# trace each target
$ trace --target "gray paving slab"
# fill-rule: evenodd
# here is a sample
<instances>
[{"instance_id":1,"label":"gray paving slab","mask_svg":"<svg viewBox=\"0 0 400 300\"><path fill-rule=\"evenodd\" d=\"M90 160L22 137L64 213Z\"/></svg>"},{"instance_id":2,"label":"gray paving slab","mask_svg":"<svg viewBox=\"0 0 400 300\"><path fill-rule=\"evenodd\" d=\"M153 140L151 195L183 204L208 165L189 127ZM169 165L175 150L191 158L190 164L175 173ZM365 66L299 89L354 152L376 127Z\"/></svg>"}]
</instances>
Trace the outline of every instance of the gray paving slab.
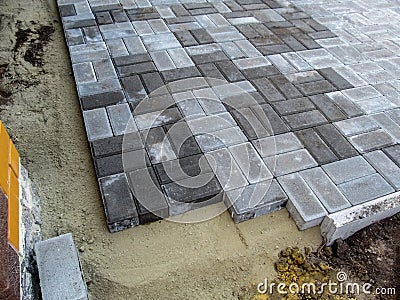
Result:
<instances>
[{"instance_id":1,"label":"gray paving slab","mask_svg":"<svg viewBox=\"0 0 400 300\"><path fill-rule=\"evenodd\" d=\"M338 128L340 132L346 136L350 136L368 132L378 129L379 129L379 124L372 119L371 117L367 116L359 116L361 117L357 117L337 122L333 123Z\"/></svg>"},{"instance_id":2,"label":"gray paving slab","mask_svg":"<svg viewBox=\"0 0 400 300\"><path fill-rule=\"evenodd\" d=\"M270 179L273 177L271 172L267 167L262 159L251 143L247 142L248 143L239 144L232 146L228 148L233 157L238 164L243 173L250 184L256 183L262 181Z\"/></svg>"},{"instance_id":3,"label":"gray paving slab","mask_svg":"<svg viewBox=\"0 0 400 300\"><path fill-rule=\"evenodd\" d=\"M304 148L303 144L299 140L294 133L290 132L290 133L281 134L268 137L260 139L254 140L253 143L255 147L262 157L266 157L293 151L298 150Z\"/></svg>"},{"instance_id":4,"label":"gray paving slab","mask_svg":"<svg viewBox=\"0 0 400 300\"><path fill-rule=\"evenodd\" d=\"M361 153L363 153L382 148L394 144L395 141L393 139L386 131L380 129L364 133L350 137L349 139L353 146Z\"/></svg>"},{"instance_id":5,"label":"gray paving slab","mask_svg":"<svg viewBox=\"0 0 400 300\"><path fill-rule=\"evenodd\" d=\"M224 201L227 206L232 218L236 224L280 209L287 203L287 196L276 180L271 181L264 181L241 188L229 191L224 194Z\"/></svg>"},{"instance_id":6,"label":"gray paving slab","mask_svg":"<svg viewBox=\"0 0 400 300\"><path fill-rule=\"evenodd\" d=\"M43 299L62 299L81 300L88 299L88 293L80 265L78 253L71 234L69 233L43 241L38 242L35 246L35 253L39 276L41 284L40 283L41 294Z\"/></svg>"},{"instance_id":7,"label":"gray paving slab","mask_svg":"<svg viewBox=\"0 0 400 300\"><path fill-rule=\"evenodd\" d=\"M322 166L323 170L327 173L334 183L339 184L372 174L376 172L374 168L361 156L354 157L342 160L328 164Z\"/></svg>"},{"instance_id":8,"label":"gray paving slab","mask_svg":"<svg viewBox=\"0 0 400 300\"><path fill-rule=\"evenodd\" d=\"M338 185L339 188L349 201L354 205L367 202L373 200L391 193L395 191L383 177L376 173L374 174L363 177Z\"/></svg>"},{"instance_id":9,"label":"gray paving slab","mask_svg":"<svg viewBox=\"0 0 400 300\"><path fill-rule=\"evenodd\" d=\"M89 141L93 141L98 139L105 138L113 136L112 130L109 121L106 110L105 108L99 108L87 111L84 111L83 114L86 130L87 135Z\"/></svg>"},{"instance_id":10,"label":"gray paving slab","mask_svg":"<svg viewBox=\"0 0 400 300\"><path fill-rule=\"evenodd\" d=\"M389 182L397 192L400 188L400 169L385 153L379 150L365 154L364 156L369 163L377 170L379 174L385 178L385 180Z\"/></svg>"},{"instance_id":11,"label":"gray paving slab","mask_svg":"<svg viewBox=\"0 0 400 300\"><path fill-rule=\"evenodd\" d=\"M306 169L314 167L318 165L317 163L309 153L306 149L302 149L293 151L276 155L277 156L263 158L264 160L270 170L273 172L274 176L280 176L300 171Z\"/></svg>"},{"instance_id":12,"label":"gray paving slab","mask_svg":"<svg viewBox=\"0 0 400 300\"><path fill-rule=\"evenodd\" d=\"M212 151L205 154L209 164L213 170L223 190L227 191L238 188L243 187L249 184L241 170L229 151L225 148L213 151Z\"/></svg>"},{"instance_id":13,"label":"gray paving slab","mask_svg":"<svg viewBox=\"0 0 400 300\"><path fill-rule=\"evenodd\" d=\"M327 211L331 213L342 210L351 206L349 202L343 195L332 181L320 167L306 170L299 172L299 173L302 178L312 190L321 202Z\"/></svg>"},{"instance_id":14,"label":"gray paving slab","mask_svg":"<svg viewBox=\"0 0 400 300\"><path fill-rule=\"evenodd\" d=\"M328 213L315 194L298 173L295 173L277 178L289 198L287 208L292 217L295 221L297 226L302 230L319 225Z\"/></svg>"}]
</instances>

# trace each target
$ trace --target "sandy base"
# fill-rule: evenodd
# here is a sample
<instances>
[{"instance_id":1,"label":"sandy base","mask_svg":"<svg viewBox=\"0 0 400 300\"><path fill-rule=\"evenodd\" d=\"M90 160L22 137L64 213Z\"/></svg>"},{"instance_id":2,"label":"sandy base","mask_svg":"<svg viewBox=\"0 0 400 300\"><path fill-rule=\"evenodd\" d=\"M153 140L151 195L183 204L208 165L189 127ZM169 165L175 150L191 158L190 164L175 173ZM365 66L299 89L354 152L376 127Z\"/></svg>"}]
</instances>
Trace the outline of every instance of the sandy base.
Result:
<instances>
[{"instance_id":1,"label":"sandy base","mask_svg":"<svg viewBox=\"0 0 400 300\"><path fill-rule=\"evenodd\" d=\"M48 238L71 231L79 248L86 278L93 299L158 299L160 295L164 299L238 299L253 282L261 282L266 276L272 278L274 274L273 264L280 249L290 246L317 246L322 242L317 228L300 233L285 210L235 226L227 213L204 223L192 225L179 224L163 221L113 234L107 232L103 209L86 138L67 51L57 11L55 0L2 0L0 4L1 21L0 26L0 65L9 64L0 82L3 96L11 91L12 97L0 99L5 105L0 106L0 117L8 129L20 152L24 166L29 170L31 179L38 185L43 204L42 213L44 238ZM17 51L13 51L19 22L19 28L26 29L41 25L53 26L55 30L52 39L45 49L43 68L34 66L23 58L29 42L24 43Z\"/></svg>"}]
</instances>

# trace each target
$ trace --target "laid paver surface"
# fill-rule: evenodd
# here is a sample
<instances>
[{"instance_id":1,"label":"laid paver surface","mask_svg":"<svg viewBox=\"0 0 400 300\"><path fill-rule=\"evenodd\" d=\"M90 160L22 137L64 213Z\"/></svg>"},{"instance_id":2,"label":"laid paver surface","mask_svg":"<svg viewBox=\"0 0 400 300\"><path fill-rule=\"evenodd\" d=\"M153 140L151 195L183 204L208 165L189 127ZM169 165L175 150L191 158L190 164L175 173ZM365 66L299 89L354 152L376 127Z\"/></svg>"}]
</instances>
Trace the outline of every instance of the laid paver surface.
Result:
<instances>
[{"instance_id":1,"label":"laid paver surface","mask_svg":"<svg viewBox=\"0 0 400 300\"><path fill-rule=\"evenodd\" d=\"M116 231L175 215L223 200L236 223L282 208L288 203L288 208L300 229L318 225L325 215L399 191L400 158L398 145L400 136L400 10L397 4L385 0L378 6L368 0L323 3L319 0L251 0L247 1L161 0L58 0L84 120L110 231Z\"/></svg>"}]
</instances>

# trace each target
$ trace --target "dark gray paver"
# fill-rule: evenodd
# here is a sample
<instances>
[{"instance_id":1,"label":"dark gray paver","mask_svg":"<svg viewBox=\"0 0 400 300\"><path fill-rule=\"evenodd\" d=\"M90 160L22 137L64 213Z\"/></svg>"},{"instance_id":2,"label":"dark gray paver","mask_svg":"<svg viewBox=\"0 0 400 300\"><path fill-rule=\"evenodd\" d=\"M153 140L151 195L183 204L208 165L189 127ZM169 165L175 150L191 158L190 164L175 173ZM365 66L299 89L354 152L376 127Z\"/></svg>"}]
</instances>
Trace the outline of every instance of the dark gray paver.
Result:
<instances>
[{"instance_id":1,"label":"dark gray paver","mask_svg":"<svg viewBox=\"0 0 400 300\"><path fill-rule=\"evenodd\" d=\"M342 159L358 155L358 153L355 149L347 140L334 126L330 124L326 124L321 126L315 127L315 129L321 137L330 147L335 154L341 159Z\"/></svg>"},{"instance_id":2,"label":"dark gray paver","mask_svg":"<svg viewBox=\"0 0 400 300\"><path fill-rule=\"evenodd\" d=\"M320 165L330 163L338 160L337 156L333 152L317 133L314 129L306 129L305 130L297 131L296 134L298 138L302 141L306 148L314 158Z\"/></svg>"},{"instance_id":3,"label":"dark gray paver","mask_svg":"<svg viewBox=\"0 0 400 300\"><path fill-rule=\"evenodd\" d=\"M163 193L162 192L153 170L150 166L149 168L140 169L127 173L127 177L129 182L129 185L137 201L139 217L141 224L156 220L160 218L165 218L169 217L169 208Z\"/></svg>"},{"instance_id":4,"label":"dark gray paver","mask_svg":"<svg viewBox=\"0 0 400 300\"><path fill-rule=\"evenodd\" d=\"M277 111L280 115L286 115L298 113L308 111L315 109L314 105L309 99L305 97L283 101L275 102L272 104L273 106Z\"/></svg>"},{"instance_id":5,"label":"dark gray paver","mask_svg":"<svg viewBox=\"0 0 400 300\"><path fill-rule=\"evenodd\" d=\"M330 122L333 122L343 120L347 118L346 116L339 108L328 96L324 95L313 95L315 96L310 96L310 99L324 115Z\"/></svg>"},{"instance_id":6,"label":"dark gray paver","mask_svg":"<svg viewBox=\"0 0 400 300\"><path fill-rule=\"evenodd\" d=\"M399 167L400 165L400 145L396 145L384 148L383 150L387 156L388 155Z\"/></svg>"},{"instance_id":7,"label":"dark gray paver","mask_svg":"<svg viewBox=\"0 0 400 300\"><path fill-rule=\"evenodd\" d=\"M303 112L295 114L284 116L283 118L293 130L298 130L316 126L328 123L327 119L317 110L310 110L312 111Z\"/></svg>"},{"instance_id":8,"label":"dark gray paver","mask_svg":"<svg viewBox=\"0 0 400 300\"><path fill-rule=\"evenodd\" d=\"M131 227L137 226L139 223L138 213L129 187L124 173L109 176L99 179L100 189L102 194L103 202L105 209L108 228L110 232L116 232Z\"/></svg>"},{"instance_id":9,"label":"dark gray paver","mask_svg":"<svg viewBox=\"0 0 400 300\"><path fill-rule=\"evenodd\" d=\"M395 191L383 177L376 173L371 175L352 180L348 182L338 185L339 188L349 201L354 205L367 202L386 195L391 193Z\"/></svg>"}]
</instances>

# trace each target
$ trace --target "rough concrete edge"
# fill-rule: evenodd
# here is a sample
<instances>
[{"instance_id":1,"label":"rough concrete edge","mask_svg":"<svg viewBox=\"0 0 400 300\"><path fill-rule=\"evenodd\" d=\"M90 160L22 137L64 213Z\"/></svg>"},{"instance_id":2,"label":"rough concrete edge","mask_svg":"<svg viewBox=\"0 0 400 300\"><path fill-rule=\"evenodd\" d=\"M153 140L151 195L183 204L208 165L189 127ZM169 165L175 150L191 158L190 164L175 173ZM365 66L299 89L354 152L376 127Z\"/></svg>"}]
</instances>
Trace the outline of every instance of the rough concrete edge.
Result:
<instances>
[{"instance_id":1,"label":"rough concrete edge","mask_svg":"<svg viewBox=\"0 0 400 300\"><path fill-rule=\"evenodd\" d=\"M332 245L334 241L340 238L343 239L349 237L358 231L372 224L392 216L400 211L400 191L392 194L337 212L329 215L325 217L321 225L321 234L326 239L327 245Z\"/></svg>"},{"instance_id":2,"label":"rough concrete edge","mask_svg":"<svg viewBox=\"0 0 400 300\"><path fill-rule=\"evenodd\" d=\"M22 247L21 256L21 299L26 300L36 300L40 292L36 262L34 255L34 245L42 239L41 230L40 205L40 199L35 185L28 177L28 171L20 164L20 176L19 180L20 184L21 226L21 243Z\"/></svg>"}]
</instances>

